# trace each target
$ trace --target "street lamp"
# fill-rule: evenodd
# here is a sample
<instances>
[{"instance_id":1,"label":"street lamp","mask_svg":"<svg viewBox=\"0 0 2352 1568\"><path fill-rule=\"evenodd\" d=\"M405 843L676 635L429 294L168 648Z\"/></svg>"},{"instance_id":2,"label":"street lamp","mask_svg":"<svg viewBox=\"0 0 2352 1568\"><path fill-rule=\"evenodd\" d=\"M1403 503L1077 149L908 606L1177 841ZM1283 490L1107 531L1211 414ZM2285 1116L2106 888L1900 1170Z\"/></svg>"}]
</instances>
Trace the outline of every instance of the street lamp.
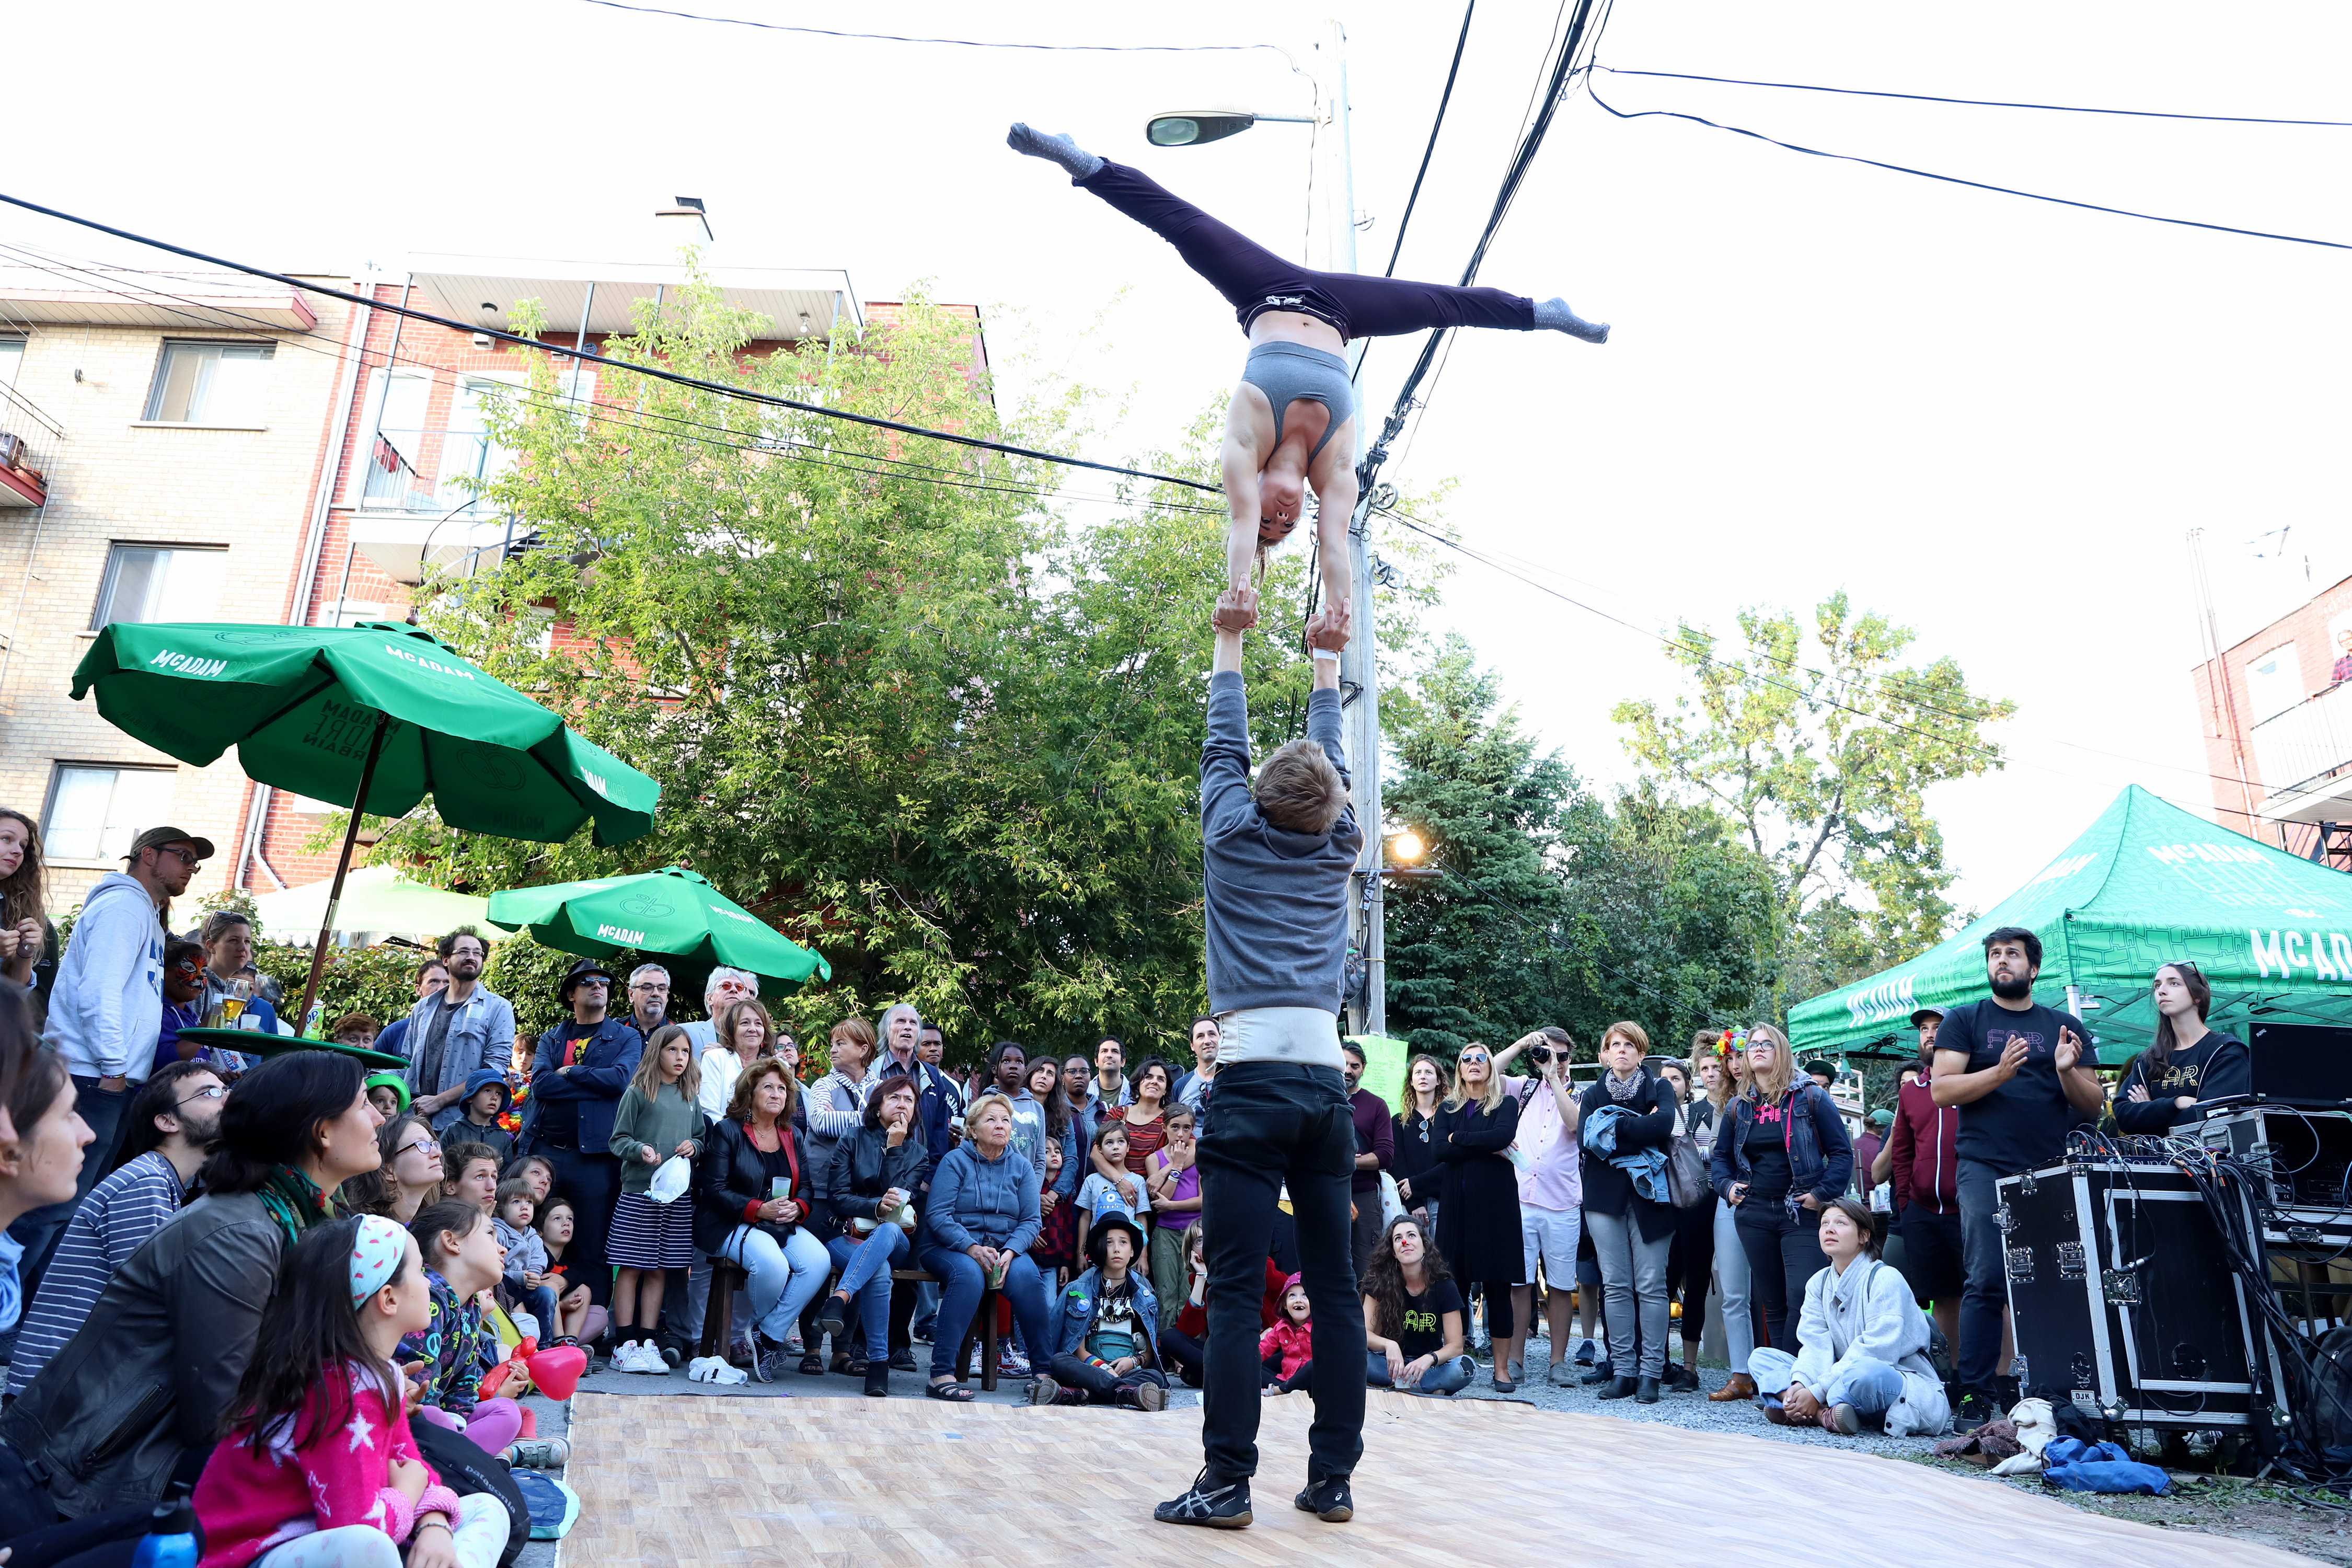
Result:
<instances>
[{"instance_id":1,"label":"street lamp","mask_svg":"<svg viewBox=\"0 0 2352 1568\"><path fill-rule=\"evenodd\" d=\"M1399 861L1408 864L1417 862L1424 852L1425 845L1417 833L1409 828L1399 833L1391 841L1392 851Z\"/></svg>"},{"instance_id":2,"label":"street lamp","mask_svg":"<svg viewBox=\"0 0 2352 1568\"><path fill-rule=\"evenodd\" d=\"M1247 130L1259 121L1299 123L1315 123L1313 118L1267 115L1234 110L1191 110L1157 115L1148 122L1145 134L1151 145L1165 147L1198 145L1227 138Z\"/></svg>"}]
</instances>

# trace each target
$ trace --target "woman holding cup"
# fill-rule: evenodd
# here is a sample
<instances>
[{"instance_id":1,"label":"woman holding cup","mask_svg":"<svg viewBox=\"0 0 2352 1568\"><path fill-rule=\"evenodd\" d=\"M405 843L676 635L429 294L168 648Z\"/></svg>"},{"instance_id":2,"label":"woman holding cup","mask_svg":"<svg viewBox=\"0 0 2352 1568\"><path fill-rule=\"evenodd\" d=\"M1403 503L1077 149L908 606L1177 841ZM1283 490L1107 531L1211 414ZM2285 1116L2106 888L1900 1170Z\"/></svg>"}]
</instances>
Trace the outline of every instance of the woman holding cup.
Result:
<instances>
[{"instance_id":1,"label":"woman holding cup","mask_svg":"<svg viewBox=\"0 0 2352 1568\"><path fill-rule=\"evenodd\" d=\"M911 1250L912 1205L929 1159L917 1121L915 1081L903 1076L880 1080L868 1090L861 1127L836 1146L827 1181L832 1217L839 1229L825 1245L841 1276L824 1310L819 1324L840 1345L855 1309L864 1332L863 1365L851 1364L846 1370L863 1376L867 1395L885 1398L888 1392L888 1321L892 1268Z\"/></svg>"},{"instance_id":2,"label":"woman holding cup","mask_svg":"<svg viewBox=\"0 0 2352 1568\"><path fill-rule=\"evenodd\" d=\"M783 1340L830 1275L831 1255L808 1223L812 1217L811 1173L795 1140L791 1119L798 1087L779 1058L764 1056L740 1072L723 1121L713 1123L706 1143L694 1224L696 1249L733 1262L746 1269L752 1321L746 1331L755 1381L770 1381L778 1370ZM821 1374L822 1359L807 1355L800 1367L804 1373Z\"/></svg>"}]
</instances>

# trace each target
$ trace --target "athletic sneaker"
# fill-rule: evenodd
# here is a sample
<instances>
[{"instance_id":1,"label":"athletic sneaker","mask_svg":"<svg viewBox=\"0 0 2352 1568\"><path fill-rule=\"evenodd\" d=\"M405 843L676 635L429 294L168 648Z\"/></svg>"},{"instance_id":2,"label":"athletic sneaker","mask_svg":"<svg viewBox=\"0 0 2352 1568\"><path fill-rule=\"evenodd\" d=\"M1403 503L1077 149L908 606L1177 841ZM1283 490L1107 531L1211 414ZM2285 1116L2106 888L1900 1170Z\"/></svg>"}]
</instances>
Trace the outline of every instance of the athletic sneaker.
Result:
<instances>
[{"instance_id":1,"label":"athletic sneaker","mask_svg":"<svg viewBox=\"0 0 2352 1568\"><path fill-rule=\"evenodd\" d=\"M1599 1347L1591 1338L1584 1338L1571 1359L1577 1363L1588 1367L1593 1365L1600 1356Z\"/></svg>"},{"instance_id":2,"label":"athletic sneaker","mask_svg":"<svg viewBox=\"0 0 2352 1568\"><path fill-rule=\"evenodd\" d=\"M641 1370L640 1359L642 1347L639 1342L633 1340L623 1342L613 1351L610 1361L612 1370L626 1373L635 1373Z\"/></svg>"},{"instance_id":3,"label":"athletic sneaker","mask_svg":"<svg viewBox=\"0 0 2352 1568\"><path fill-rule=\"evenodd\" d=\"M1000 1345L997 1371L999 1377L1025 1378L1033 1374L1029 1361L1008 1342Z\"/></svg>"},{"instance_id":4,"label":"athletic sneaker","mask_svg":"<svg viewBox=\"0 0 2352 1568\"><path fill-rule=\"evenodd\" d=\"M1153 1517L1157 1521L1219 1529L1236 1529L1247 1527L1253 1521L1248 1480L1244 1479L1227 1482L1217 1482L1204 1467L1186 1493L1156 1506Z\"/></svg>"},{"instance_id":5,"label":"athletic sneaker","mask_svg":"<svg viewBox=\"0 0 2352 1568\"><path fill-rule=\"evenodd\" d=\"M745 1331L745 1340L750 1357L748 1372L751 1381L765 1383L771 1381L771 1365L776 1358L772 1352L763 1352L761 1346L761 1337L755 1327L747 1325Z\"/></svg>"},{"instance_id":6,"label":"athletic sneaker","mask_svg":"<svg viewBox=\"0 0 2352 1568\"><path fill-rule=\"evenodd\" d=\"M1314 1513L1325 1522L1346 1522L1352 1518L1352 1500L1349 1477L1341 1476L1310 1480L1308 1487L1295 1496L1294 1504L1297 1509Z\"/></svg>"},{"instance_id":7,"label":"athletic sneaker","mask_svg":"<svg viewBox=\"0 0 2352 1568\"><path fill-rule=\"evenodd\" d=\"M522 1439L510 1447L507 1453L509 1465L536 1469L561 1468L569 1462L570 1444L563 1438Z\"/></svg>"},{"instance_id":8,"label":"athletic sneaker","mask_svg":"<svg viewBox=\"0 0 2352 1568\"><path fill-rule=\"evenodd\" d=\"M1954 1415L1954 1426L1957 1432L1965 1434L1987 1423L2000 1419L2002 1413L1998 1405L1981 1393L1972 1391L1964 1394Z\"/></svg>"},{"instance_id":9,"label":"athletic sneaker","mask_svg":"<svg viewBox=\"0 0 2352 1568\"><path fill-rule=\"evenodd\" d=\"M1858 1413L1851 1404L1840 1403L1822 1413L1820 1419L1824 1429L1848 1436L1860 1435L1861 1426Z\"/></svg>"}]
</instances>

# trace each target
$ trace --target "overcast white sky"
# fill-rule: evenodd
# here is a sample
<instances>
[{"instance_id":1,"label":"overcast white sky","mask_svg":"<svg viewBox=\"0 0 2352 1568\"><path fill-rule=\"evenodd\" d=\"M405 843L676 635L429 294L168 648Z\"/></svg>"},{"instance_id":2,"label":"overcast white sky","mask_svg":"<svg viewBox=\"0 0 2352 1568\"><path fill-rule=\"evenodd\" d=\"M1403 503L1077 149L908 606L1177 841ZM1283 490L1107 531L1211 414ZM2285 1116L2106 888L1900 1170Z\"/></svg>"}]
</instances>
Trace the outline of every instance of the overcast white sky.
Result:
<instances>
[{"instance_id":1,"label":"overcast white sky","mask_svg":"<svg viewBox=\"0 0 2352 1568\"><path fill-rule=\"evenodd\" d=\"M1937 792L1964 902L1990 903L2042 866L2127 782L2202 810L2210 801L2188 668L2200 657L2183 534L2202 526L2226 614L2247 628L2352 570L2342 490L2352 309L2345 252L2133 222L1808 158L1680 121L1615 121L1580 96L1566 105L1480 279L1614 323L1600 350L1553 335L1465 334L1392 479L1461 482L1448 510L1466 539L1642 626L1728 625L1740 605L1807 606L1835 587L1918 628L1920 656L1956 655L1977 689L2019 700L2007 772ZM1128 416L1087 450L1110 458L1166 440L1231 383L1244 346L1225 307L1160 243L1001 143L1005 123L1024 118L1148 171L1277 249L1300 250L1307 163L1305 128L1270 124L1215 147L1156 152L1140 133L1152 110L1208 105L1307 113L1310 91L1277 53L1030 53L817 38L622 13L576 0L416 0L396 10L247 3L232 26L175 8L37 7L11 18L11 54L57 65L12 80L9 191L134 228L295 271L400 266L411 251L653 260L652 207L681 194L708 200L723 264L846 268L864 297L892 298L914 281L992 310L992 344L1127 395ZM2201 112L2352 120L2352 12L2326 5L1989 4L1972 8L1622 0L1601 44L1606 65L1927 93ZM1621 109L1676 108L1820 147L2126 207L2352 243L2352 131L2203 124L1937 106L1602 76L1600 91ZM1656 643L1467 563L1450 580L1439 622L1469 635L1539 733L1601 781L1627 772L1610 706L1670 686ZM1261 1L1170 8L676 0L684 8L803 25L1044 42L1281 45L1309 68L1328 9ZM1401 270L1450 280L1466 259L1534 86L1559 0L1486 0ZM1445 3L1360 5L1345 13L1365 265L1386 259L1461 16ZM0 239L133 261L124 247L10 212ZM1376 345L1364 371L1368 408L1385 410L1414 352L1398 341ZM2284 527L2287 558L2258 560L2252 540Z\"/></svg>"}]
</instances>

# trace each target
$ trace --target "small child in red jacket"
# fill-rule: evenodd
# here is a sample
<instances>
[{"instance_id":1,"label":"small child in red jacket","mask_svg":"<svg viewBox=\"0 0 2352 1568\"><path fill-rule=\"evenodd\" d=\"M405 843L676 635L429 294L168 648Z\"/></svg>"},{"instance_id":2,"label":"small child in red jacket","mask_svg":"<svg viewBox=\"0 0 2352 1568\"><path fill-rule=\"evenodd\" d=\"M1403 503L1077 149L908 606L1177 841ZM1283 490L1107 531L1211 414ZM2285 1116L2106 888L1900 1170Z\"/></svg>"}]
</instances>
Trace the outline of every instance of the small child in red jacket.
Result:
<instances>
[{"instance_id":1,"label":"small child in red jacket","mask_svg":"<svg viewBox=\"0 0 2352 1568\"><path fill-rule=\"evenodd\" d=\"M404 1335L425 1329L431 1310L429 1291L415 1239L388 1217L366 1215L313 1228L290 1253L229 1415L227 1434L207 1461L192 1500L207 1541L203 1568L401 1568L401 1543L408 1542L407 1568L492 1568L507 1542L509 1523L503 1503L488 1493L459 1499L419 1456L404 1411L403 1373L391 1359Z\"/></svg>"},{"instance_id":2,"label":"small child in red jacket","mask_svg":"<svg viewBox=\"0 0 2352 1568\"><path fill-rule=\"evenodd\" d=\"M1262 1390L1269 1395L1287 1393L1306 1385L1312 1373L1312 1335L1309 1301L1300 1274L1291 1274L1285 1281L1282 1299L1283 1321L1264 1331L1259 1344L1263 1371Z\"/></svg>"}]
</instances>

